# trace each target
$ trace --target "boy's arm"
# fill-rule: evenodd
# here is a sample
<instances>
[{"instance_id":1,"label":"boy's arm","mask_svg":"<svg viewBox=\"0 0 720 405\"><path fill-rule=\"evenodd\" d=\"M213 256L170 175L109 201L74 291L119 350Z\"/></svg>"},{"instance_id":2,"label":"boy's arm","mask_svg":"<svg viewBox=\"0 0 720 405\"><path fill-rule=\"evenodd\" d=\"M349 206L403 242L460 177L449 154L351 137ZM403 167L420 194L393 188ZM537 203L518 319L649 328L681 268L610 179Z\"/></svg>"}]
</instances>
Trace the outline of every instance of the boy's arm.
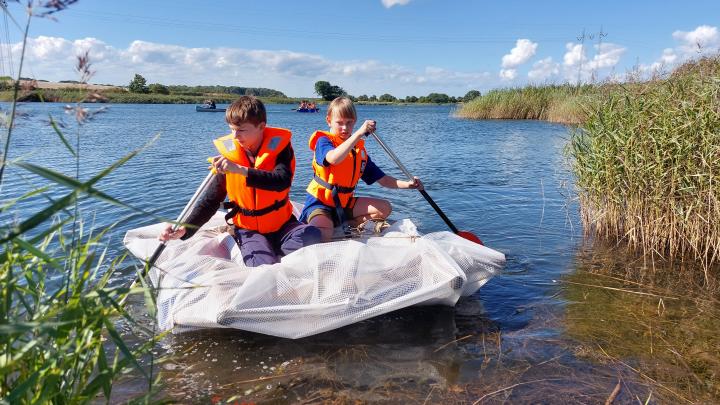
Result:
<instances>
[{"instance_id":1,"label":"boy's arm","mask_svg":"<svg viewBox=\"0 0 720 405\"><path fill-rule=\"evenodd\" d=\"M376 122L373 120L366 120L360 128L346 140L339 145L333 150L327 153L325 159L329 164L334 165L341 163L347 156L350 151L357 143L360 139L370 133L374 132L376 127Z\"/></svg>"},{"instance_id":2,"label":"boy's arm","mask_svg":"<svg viewBox=\"0 0 720 405\"><path fill-rule=\"evenodd\" d=\"M278 155L275 166L272 171L268 171L252 168L248 168L247 181L248 186L260 189L272 191L281 191L290 187L292 182L293 174L291 169L294 158L294 151L290 143Z\"/></svg>"},{"instance_id":3,"label":"boy's arm","mask_svg":"<svg viewBox=\"0 0 720 405\"><path fill-rule=\"evenodd\" d=\"M368 157L365 170L361 178L362 178L365 183L369 185L375 182L386 188L397 189L423 189L423 184L416 176L413 181L407 181L399 180L389 175L387 175Z\"/></svg>"},{"instance_id":4,"label":"boy's arm","mask_svg":"<svg viewBox=\"0 0 720 405\"><path fill-rule=\"evenodd\" d=\"M331 165L335 165L341 163L348 155L350 151L365 134L358 131L346 140L336 147L330 151L325 155L325 161Z\"/></svg>"},{"instance_id":5,"label":"boy's arm","mask_svg":"<svg viewBox=\"0 0 720 405\"><path fill-rule=\"evenodd\" d=\"M200 227L204 224L215 214L226 197L226 179L224 174L218 174L213 177L208 186L184 222L192 226L185 226L185 233L180 239L186 240L195 234Z\"/></svg>"},{"instance_id":6,"label":"boy's arm","mask_svg":"<svg viewBox=\"0 0 720 405\"><path fill-rule=\"evenodd\" d=\"M397 179L392 176L386 175L377 181L380 185L387 188L398 189L424 189L422 182L416 177L414 177L413 181L406 181Z\"/></svg>"}]
</instances>

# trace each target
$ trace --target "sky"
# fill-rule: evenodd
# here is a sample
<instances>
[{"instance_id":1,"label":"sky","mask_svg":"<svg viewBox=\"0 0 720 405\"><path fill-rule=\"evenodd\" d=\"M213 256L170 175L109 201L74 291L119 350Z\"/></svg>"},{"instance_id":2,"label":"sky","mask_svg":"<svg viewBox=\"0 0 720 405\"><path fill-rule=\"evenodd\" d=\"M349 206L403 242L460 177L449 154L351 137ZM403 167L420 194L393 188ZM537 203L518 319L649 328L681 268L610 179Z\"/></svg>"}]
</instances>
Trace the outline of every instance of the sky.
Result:
<instances>
[{"instance_id":1,"label":"sky","mask_svg":"<svg viewBox=\"0 0 720 405\"><path fill-rule=\"evenodd\" d=\"M94 73L91 83L127 85L137 72L154 84L217 85L273 88L293 97L314 97L314 82L325 80L356 96L388 93L397 97L420 96L435 92L459 97L474 89L480 91L533 84L593 82L624 79L629 71L647 75L656 70L665 71L691 58L720 51L720 0L566 1L413 0L213 1L81 0L49 18L32 18L23 76L53 81L79 79L74 69L77 56L88 50ZM0 48L1 75L16 74L26 13L22 4L10 2L8 9L13 18L4 17Z\"/></svg>"}]
</instances>

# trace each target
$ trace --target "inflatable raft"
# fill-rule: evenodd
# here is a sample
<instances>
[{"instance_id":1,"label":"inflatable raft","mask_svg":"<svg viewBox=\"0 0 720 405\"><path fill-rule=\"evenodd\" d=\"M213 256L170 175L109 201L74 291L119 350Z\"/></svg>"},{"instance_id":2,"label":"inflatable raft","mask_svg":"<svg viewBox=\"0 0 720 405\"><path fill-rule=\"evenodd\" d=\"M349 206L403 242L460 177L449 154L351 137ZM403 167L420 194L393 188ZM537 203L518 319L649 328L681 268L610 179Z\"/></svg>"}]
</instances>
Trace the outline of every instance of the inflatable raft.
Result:
<instances>
[{"instance_id":1,"label":"inflatable raft","mask_svg":"<svg viewBox=\"0 0 720 405\"><path fill-rule=\"evenodd\" d=\"M334 329L409 306L436 304L452 306L462 297L473 294L505 266L504 254L462 238L450 232L438 232L421 235L410 219L403 219L382 230L366 229L352 238L305 247L282 258L280 263L251 268L244 265L238 246L225 227L223 213L219 212L192 237L184 241L171 241L149 274L151 282L158 288L157 303L158 324L161 329L181 332L204 328L233 328L286 338L299 338ZM128 231L123 244L138 258L147 259L158 246L157 236L165 225L157 224Z\"/></svg>"}]
</instances>

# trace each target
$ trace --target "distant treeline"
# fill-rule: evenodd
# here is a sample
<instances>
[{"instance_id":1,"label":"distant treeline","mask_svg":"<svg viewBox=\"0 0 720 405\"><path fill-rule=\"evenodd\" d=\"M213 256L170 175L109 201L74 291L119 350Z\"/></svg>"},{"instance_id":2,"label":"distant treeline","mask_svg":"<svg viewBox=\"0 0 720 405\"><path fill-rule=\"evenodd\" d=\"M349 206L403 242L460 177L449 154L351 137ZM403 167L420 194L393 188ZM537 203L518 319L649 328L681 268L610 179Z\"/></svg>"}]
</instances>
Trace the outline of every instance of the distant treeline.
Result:
<instances>
[{"instance_id":1,"label":"distant treeline","mask_svg":"<svg viewBox=\"0 0 720 405\"><path fill-rule=\"evenodd\" d=\"M194 96L208 94L218 94L247 95L251 95L259 97L277 97L286 98L287 96L282 92L277 90L266 88L245 87L233 86L221 86L217 85L213 86L197 86L175 85L168 85L169 94L188 95Z\"/></svg>"},{"instance_id":2,"label":"distant treeline","mask_svg":"<svg viewBox=\"0 0 720 405\"><path fill-rule=\"evenodd\" d=\"M404 98L398 98L390 94L352 96L341 88L323 80L316 83L315 89L320 99L287 97L283 92L273 89L258 87L207 85L194 86L182 85L167 85L159 83L149 83L141 74L136 74L126 87L117 86L109 88L93 88L91 98L87 97L83 84L75 80L62 80L58 82L67 85L77 84L77 87L72 86L60 88L38 84L46 80L23 79L18 100L25 102L41 101L58 102L74 102L81 100L88 102L134 103L201 103L210 98L217 103L229 103L243 95L252 95L271 103L294 103L303 100L311 100L316 102L329 101L339 96L346 96L356 102L364 104L376 103L381 104L410 103L442 104L468 102L481 96L480 91L472 90L462 97L456 97L441 93L432 92L425 96L408 96ZM14 82L10 77L0 77L0 101L11 101Z\"/></svg>"}]
</instances>

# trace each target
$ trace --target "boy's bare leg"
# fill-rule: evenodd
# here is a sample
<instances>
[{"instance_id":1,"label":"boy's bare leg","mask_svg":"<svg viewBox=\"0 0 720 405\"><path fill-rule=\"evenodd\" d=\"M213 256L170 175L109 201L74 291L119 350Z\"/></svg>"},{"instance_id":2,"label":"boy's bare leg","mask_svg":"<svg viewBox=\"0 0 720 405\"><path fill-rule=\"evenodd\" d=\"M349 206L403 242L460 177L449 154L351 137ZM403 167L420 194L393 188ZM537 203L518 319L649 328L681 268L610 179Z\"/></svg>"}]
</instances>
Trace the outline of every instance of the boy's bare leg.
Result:
<instances>
[{"instance_id":1,"label":"boy's bare leg","mask_svg":"<svg viewBox=\"0 0 720 405\"><path fill-rule=\"evenodd\" d=\"M352 221L348 221L351 225L355 226L370 219L387 219L392 211L392 207L390 202L384 199L369 197L358 197L353 208L353 217Z\"/></svg>"},{"instance_id":2,"label":"boy's bare leg","mask_svg":"<svg viewBox=\"0 0 720 405\"><path fill-rule=\"evenodd\" d=\"M331 240L334 232L334 225L332 219L329 215L321 214L312 217L307 224L315 227L320 230L321 236L321 240L324 242Z\"/></svg>"}]
</instances>

